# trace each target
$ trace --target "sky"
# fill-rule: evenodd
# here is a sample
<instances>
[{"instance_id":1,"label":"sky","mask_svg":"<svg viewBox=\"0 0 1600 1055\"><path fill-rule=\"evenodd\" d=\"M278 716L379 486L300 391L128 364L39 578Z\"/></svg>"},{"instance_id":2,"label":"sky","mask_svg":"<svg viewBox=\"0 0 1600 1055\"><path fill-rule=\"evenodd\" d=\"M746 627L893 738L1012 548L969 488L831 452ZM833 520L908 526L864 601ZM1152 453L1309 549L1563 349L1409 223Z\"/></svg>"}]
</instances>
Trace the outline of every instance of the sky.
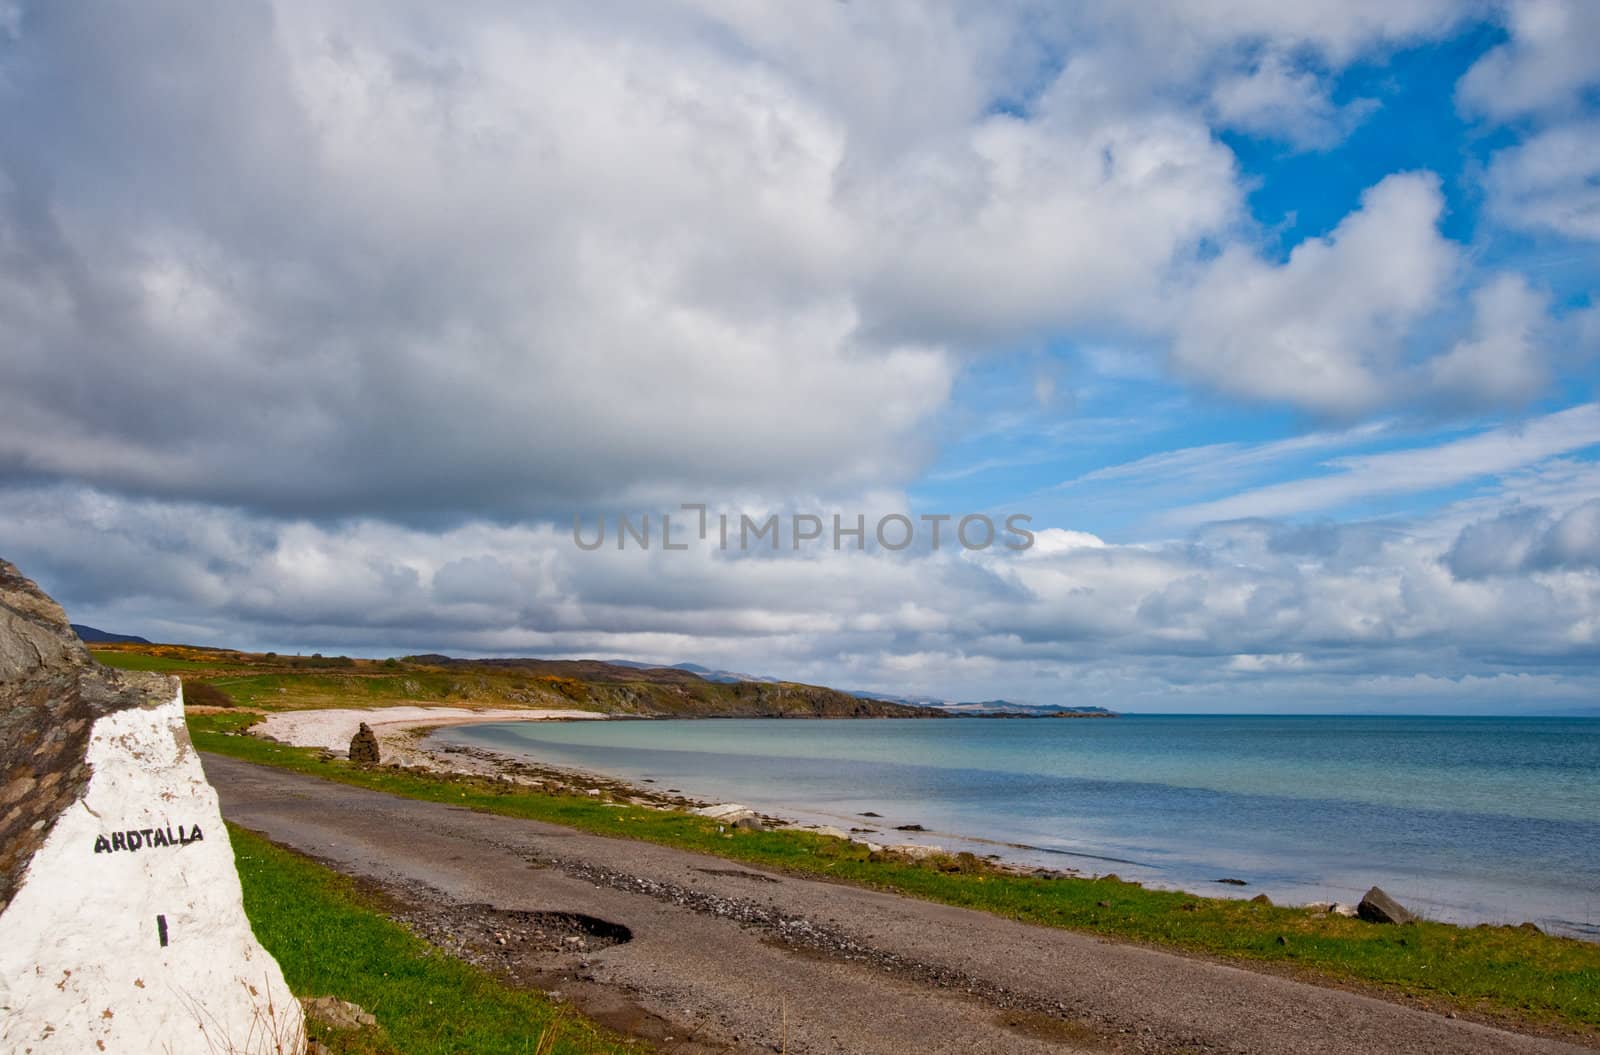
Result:
<instances>
[{"instance_id":1,"label":"sky","mask_svg":"<svg viewBox=\"0 0 1600 1055\"><path fill-rule=\"evenodd\" d=\"M1075 3L424 2L420 0L160 0L92 5L0 1L0 551L88 624L160 640L371 657L425 652L685 661L855 690L1150 711L1553 713L1596 707L1600 683L1600 5L1582 0L1085 0ZM735 517L1029 516L1030 548L820 543L740 551L688 536L687 549L575 545L573 518L681 516L686 502Z\"/></svg>"}]
</instances>

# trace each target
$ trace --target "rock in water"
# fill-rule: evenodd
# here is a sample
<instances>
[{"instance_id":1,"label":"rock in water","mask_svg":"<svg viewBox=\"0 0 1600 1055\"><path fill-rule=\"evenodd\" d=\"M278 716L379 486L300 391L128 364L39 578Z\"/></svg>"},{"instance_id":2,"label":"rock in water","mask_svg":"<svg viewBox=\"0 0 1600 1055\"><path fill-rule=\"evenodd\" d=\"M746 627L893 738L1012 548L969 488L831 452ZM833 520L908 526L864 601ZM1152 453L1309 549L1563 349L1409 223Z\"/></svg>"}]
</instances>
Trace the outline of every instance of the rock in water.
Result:
<instances>
[{"instance_id":1,"label":"rock in water","mask_svg":"<svg viewBox=\"0 0 1600 1055\"><path fill-rule=\"evenodd\" d=\"M1380 888L1374 886L1366 894L1357 906L1356 913L1361 919L1376 923L1403 924L1411 922L1416 918L1407 910Z\"/></svg>"},{"instance_id":2,"label":"rock in water","mask_svg":"<svg viewBox=\"0 0 1600 1055\"><path fill-rule=\"evenodd\" d=\"M208 783L184 726L180 681L173 677L110 670L94 662L58 605L8 563L0 560L0 1052L53 1053L159 1051L182 1055L288 1055L304 1051L301 1012L273 958L256 942L242 908L241 889L215 792Z\"/></svg>"},{"instance_id":3,"label":"rock in water","mask_svg":"<svg viewBox=\"0 0 1600 1055\"><path fill-rule=\"evenodd\" d=\"M375 734L367 723L362 722L356 734L352 737L349 749L349 759L352 763L377 765L380 761L379 745Z\"/></svg>"}]
</instances>

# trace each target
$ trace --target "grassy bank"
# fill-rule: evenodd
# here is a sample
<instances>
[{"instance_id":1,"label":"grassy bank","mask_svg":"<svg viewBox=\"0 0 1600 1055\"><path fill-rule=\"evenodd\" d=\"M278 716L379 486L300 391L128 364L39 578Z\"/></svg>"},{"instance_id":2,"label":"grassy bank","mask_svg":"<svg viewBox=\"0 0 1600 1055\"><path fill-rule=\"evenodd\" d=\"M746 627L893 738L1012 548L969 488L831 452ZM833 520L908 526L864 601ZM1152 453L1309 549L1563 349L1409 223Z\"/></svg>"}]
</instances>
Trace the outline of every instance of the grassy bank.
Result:
<instances>
[{"instance_id":1,"label":"grassy bank","mask_svg":"<svg viewBox=\"0 0 1600 1055\"><path fill-rule=\"evenodd\" d=\"M469 707L581 708L609 713L672 716L900 717L941 716L935 712L858 698L826 687L784 682L711 682L683 669L638 668L593 661L539 660L458 660L438 655L365 659L337 656L254 653L180 645L105 643L90 650L99 662L116 668L173 673L224 690L239 704L285 709L427 703Z\"/></svg>"},{"instance_id":2,"label":"grassy bank","mask_svg":"<svg viewBox=\"0 0 1600 1055\"><path fill-rule=\"evenodd\" d=\"M258 937L282 966L290 986L299 997L333 996L359 1004L379 1020L376 1028L331 1033L314 1027L312 1033L340 1055L456 1055L462 1051L482 1055L581 1055L642 1050L640 1045L611 1036L539 996L502 986L486 973L437 952L369 906L349 880L242 829L230 828L248 916Z\"/></svg>"},{"instance_id":3,"label":"grassy bank","mask_svg":"<svg viewBox=\"0 0 1600 1055\"><path fill-rule=\"evenodd\" d=\"M948 860L922 863L874 858L861 845L798 831L720 831L717 824L688 814L605 804L592 798L538 794L493 781L447 778L383 769L369 770L319 758L319 753L229 733L250 724L252 714L192 715L189 725L200 748L371 789L708 853L762 867L791 871L994 913L1024 921L1170 947L1293 971L1321 979L1369 987L1433 1006L1518 1025L1545 1025L1600 1039L1600 946L1511 927L1462 928L1429 922L1390 928L1299 909L1149 890L1116 880L1042 879L1004 875Z\"/></svg>"}]
</instances>

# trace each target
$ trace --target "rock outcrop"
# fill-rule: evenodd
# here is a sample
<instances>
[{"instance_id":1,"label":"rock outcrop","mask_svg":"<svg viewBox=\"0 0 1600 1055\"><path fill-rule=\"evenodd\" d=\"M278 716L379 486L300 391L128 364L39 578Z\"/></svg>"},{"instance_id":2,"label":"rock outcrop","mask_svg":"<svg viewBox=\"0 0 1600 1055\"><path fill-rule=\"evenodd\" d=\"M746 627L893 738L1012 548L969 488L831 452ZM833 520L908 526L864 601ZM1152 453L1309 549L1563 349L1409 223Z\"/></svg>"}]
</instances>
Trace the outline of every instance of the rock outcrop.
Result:
<instances>
[{"instance_id":1,"label":"rock outcrop","mask_svg":"<svg viewBox=\"0 0 1600 1055\"><path fill-rule=\"evenodd\" d=\"M1362 919L1370 922L1392 924L1403 924L1412 922L1415 917L1382 889L1374 886L1364 896L1356 908L1356 914Z\"/></svg>"},{"instance_id":2,"label":"rock outcrop","mask_svg":"<svg viewBox=\"0 0 1600 1055\"><path fill-rule=\"evenodd\" d=\"M181 686L176 678L111 670L94 662L59 606L9 564L0 560L0 1052L160 1051L183 1055L228 1051L248 1055L283 1055L304 1050L301 1014L274 959L256 942L243 911L240 884L216 799L183 726Z\"/></svg>"},{"instance_id":3,"label":"rock outcrop","mask_svg":"<svg viewBox=\"0 0 1600 1055\"><path fill-rule=\"evenodd\" d=\"M368 765L377 765L380 761L380 750L378 740L374 732L366 722L362 722L350 742L348 756L352 763Z\"/></svg>"}]
</instances>

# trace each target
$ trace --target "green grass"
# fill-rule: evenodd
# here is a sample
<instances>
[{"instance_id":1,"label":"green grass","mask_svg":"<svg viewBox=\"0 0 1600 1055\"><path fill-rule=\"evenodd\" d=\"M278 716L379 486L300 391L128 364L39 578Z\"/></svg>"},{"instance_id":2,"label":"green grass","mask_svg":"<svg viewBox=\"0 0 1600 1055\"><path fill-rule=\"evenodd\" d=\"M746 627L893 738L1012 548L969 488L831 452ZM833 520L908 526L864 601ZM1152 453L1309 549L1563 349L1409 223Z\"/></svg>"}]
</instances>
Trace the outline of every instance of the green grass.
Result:
<instances>
[{"instance_id":1,"label":"green grass","mask_svg":"<svg viewBox=\"0 0 1600 1055\"><path fill-rule=\"evenodd\" d=\"M229 826L247 909L255 934L281 965L291 988L301 998L331 995L359 1004L378 1019L378 1029L326 1037L333 1051L361 1055L396 1052L408 1055L512 1055L640 1051L640 1045L614 1037L537 995L503 986L486 973L436 951L368 905L350 880L241 829Z\"/></svg>"},{"instance_id":2,"label":"green grass","mask_svg":"<svg viewBox=\"0 0 1600 1055\"><path fill-rule=\"evenodd\" d=\"M474 705L516 706L536 702L545 706L588 707L589 703L552 697L536 679L444 672L414 671L392 674L361 672L243 672L209 677L207 682L228 693L240 705L284 709L315 707L367 707L424 702L446 705Z\"/></svg>"},{"instance_id":3,"label":"green grass","mask_svg":"<svg viewBox=\"0 0 1600 1055\"><path fill-rule=\"evenodd\" d=\"M1149 890L1117 880L1037 879L981 871L953 872L953 861L921 864L870 858L865 846L802 832L722 832L714 822L684 813L605 805L593 798L538 794L489 781L437 777L319 760L318 752L225 733L250 725L254 715L219 714L189 718L195 742L202 749L380 791L708 853L757 866L795 872L994 913L1019 920L1196 952L1361 986L1507 1023L1554 1026L1592 1038L1600 1036L1600 946L1508 927L1461 928L1427 921L1404 927L1387 927L1339 917L1316 918L1307 910Z\"/></svg>"},{"instance_id":4,"label":"green grass","mask_svg":"<svg viewBox=\"0 0 1600 1055\"><path fill-rule=\"evenodd\" d=\"M91 649L91 653L98 662L118 669L167 673L207 669L211 665L204 662L168 656L125 651Z\"/></svg>"}]
</instances>

